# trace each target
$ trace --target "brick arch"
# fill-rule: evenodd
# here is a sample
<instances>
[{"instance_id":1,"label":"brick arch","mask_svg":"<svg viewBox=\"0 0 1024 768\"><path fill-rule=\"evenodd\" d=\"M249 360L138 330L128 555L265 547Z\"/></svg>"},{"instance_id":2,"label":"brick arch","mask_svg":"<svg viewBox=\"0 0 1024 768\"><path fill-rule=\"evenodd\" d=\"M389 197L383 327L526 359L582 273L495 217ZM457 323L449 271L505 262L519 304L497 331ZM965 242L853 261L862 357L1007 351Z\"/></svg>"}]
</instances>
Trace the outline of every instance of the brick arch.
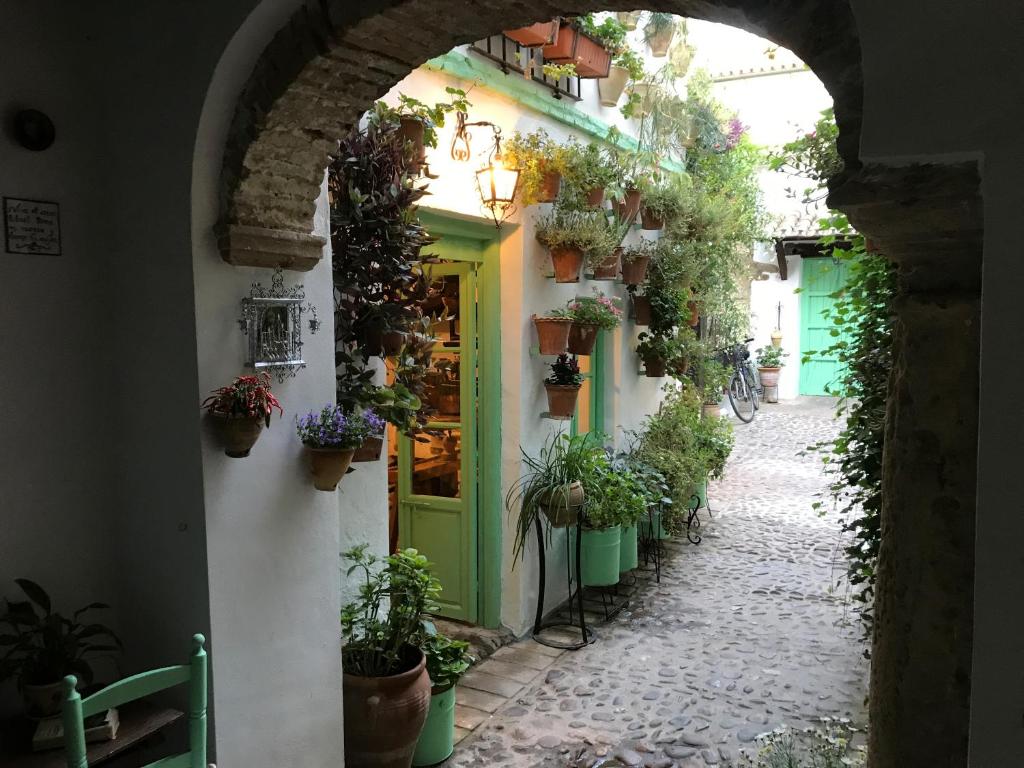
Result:
<instances>
[{"instance_id":1,"label":"brick arch","mask_svg":"<svg viewBox=\"0 0 1024 768\"><path fill-rule=\"evenodd\" d=\"M494 32L570 12L636 9L638 0L475 0L372 0L359 4L344 0L308 0L263 52L238 102L222 169L219 244L224 259L232 264L310 269L319 259L324 240L312 234L314 210L325 168L339 141L370 105L424 61ZM832 95L840 131L840 151L849 168L857 168L861 121L862 89L859 40L849 4L832 0L643 0L641 7L738 26L792 49L810 66Z\"/></svg>"}]
</instances>

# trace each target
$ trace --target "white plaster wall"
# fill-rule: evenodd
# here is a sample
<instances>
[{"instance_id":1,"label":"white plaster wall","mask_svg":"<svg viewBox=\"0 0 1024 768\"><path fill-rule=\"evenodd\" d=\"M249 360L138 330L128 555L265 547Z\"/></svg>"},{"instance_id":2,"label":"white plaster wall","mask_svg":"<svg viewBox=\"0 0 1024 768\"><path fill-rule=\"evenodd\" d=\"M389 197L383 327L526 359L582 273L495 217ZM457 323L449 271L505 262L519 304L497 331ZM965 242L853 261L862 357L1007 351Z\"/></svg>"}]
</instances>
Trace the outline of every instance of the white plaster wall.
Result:
<instances>
[{"instance_id":1,"label":"white plaster wall","mask_svg":"<svg viewBox=\"0 0 1024 768\"><path fill-rule=\"evenodd\" d=\"M752 354L757 348L770 345L772 332L776 327L779 314L777 310L778 304L782 304L780 329L783 335L781 346L788 354L779 381L779 398L784 400L797 397L799 393L800 339L801 322L800 305L800 294L795 292L800 285L802 260L795 256L788 256L788 278L784 282L777 272L769 273L766 279L752 281L750 302L751 334L755 340L748 345ZM776 265L774 248L761 247L756 255L757 262Z\"/></svg>"}]
</instances>

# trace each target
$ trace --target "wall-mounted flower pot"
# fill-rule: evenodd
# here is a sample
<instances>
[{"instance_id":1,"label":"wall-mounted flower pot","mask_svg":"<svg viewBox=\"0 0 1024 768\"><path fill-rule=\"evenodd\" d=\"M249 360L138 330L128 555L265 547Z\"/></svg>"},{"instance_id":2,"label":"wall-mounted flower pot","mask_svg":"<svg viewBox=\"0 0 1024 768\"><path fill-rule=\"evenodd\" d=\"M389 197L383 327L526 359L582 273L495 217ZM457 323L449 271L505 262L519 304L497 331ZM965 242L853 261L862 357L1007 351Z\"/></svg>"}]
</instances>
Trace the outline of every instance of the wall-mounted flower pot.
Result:
<instances>
[{"instance_id":1,"label":"wall-mounted flower pot","mask_svg":"<svg viewBox=\"0 0 1024 768\"><path fill-rule=\"evenodd\" d=\"M356 449L322 448L307 446L311 464L311 471L314 481L314 486L317 490L329 492L336 490L338 484L350 466L355 450Z\"/></svg>"},{"instance_id":2,"label":"wall-mounted flower pot","mask_svg":"<svg viewBox=\"0 0 1024 768\"><path fill-rule=\"evenodd\" d=\"M547 395L549 415L557 417L568 418L574 414L580 387L567 385L559 385L544 383Z\"/></svg>"},{"instance_id":3,"label":"wall-mounted flower pot","mask_svg":"<svg viewBox=\"0 0 1024 768\"><path fill-rule=\"evenodd\" d=\"M540 188L538 192L538 202L547 203L554 202L557 198L560 190L562 175L556 171L548 171L543 174Z\"/></svg>"},{"instance_id":4,"label":"wall-mounted flower pot","mask_svg":"<svg viewBox=\"0 0 1024 768\"><path fill-rule=\"evenodd\" d=\"M688 357L674 358L668 368L668 372L676 378L680 378L685 375L689 369L690 361Z\"/></svg>"},{"instance_id":5,"label":"wall-mounted flower pot","mask_svg":"<svg viewBox=\"0 0 1024 768\"><path fill-rule=\"evenodd\" d=\"M579 282L585 254L578 248L572 247L558 247L551 249L551 256L555 274L555 282L560 283L574 283Z\"/></svg>"},{"instance_id":6,"label":"wall-mounted flower pot","mask_svg":"<svg viewBox=\"0 0 1024 768\"><path fill-rule=\"evenodd\" d=\"M650 212L646 207L642 207L641 216L641 227L645 230L662 230L665 224L664 218L658 216Z\"/></svg>"},{"instance_id":7,"label":"wall-mounted flower pot","mask_svg":"<svg viewBox=\"0 0 1024 768\"><path fill-rule=\"evenodd\" d=\"M652 35L646 38L653 57L660 58L666 56L675 33L675 25L664 25Z\"/></svg>"},{"instance_id":8,"label":"wall-mounted flower pot","mask_svg":"<svg viewBox=\"0 0 1024 768\"><path fill-rule=\"evenodd\" d=\"M224 451L227 456L234 458L243 458L249 456L251 450L261 433L265 422L262 418L231 417L223 413L212 412L211 414L224 447Z\"/></svg>"},{"instance_id":9,"label":"wall-mounted flower pot","mask_svg":"<svg viewBox=\"0 0 1024 768\"><path fill-rule=\"evenodd\" d=\"M619 565L620 573L632 570L638 567L638 528L636 524L622 528L622 533L620 545Z\"/></svg>"},{"instance_id":10,"label":"wall-mounted flower pot","mask_svg":"<svg viewBox=\"0 0 1024 768\"><path fill-rule=\"evenodd\" d=\"M690 313L688 320L688 325L692 327L699 323L699 308L695 301L688 301L687 306Z\"/></svg>"},{"instance_id":11,"label":"wall-mounted flower pot","mask_svg":"<svg viewBox=\"0 0 1024 768\"><path fill-rule=\"evenodd\" d=\"M618 246L608 258L600 262L594 267L592 279L598 281L614 281L619 276L620 262L621 256L623 249Z\"/></svg>"},{"instance_id":12,"label":"wall-mounted flower pot","mask_svg":"<svg viewBox=\"0 0 1024 768\"><path fill-rule=\"evenodd\" d=\"M426 157L424 138L425 126L421 120L409 117L402 117L400 121L398 135L407 143L412 145L409 154L414 164L418 166L425 163Z\"/></svg>"},{"instance_id":13,"label":"wall-mounted flower pot","mask_svg":"<svg viewBox=\"0 0 1024 768\"><path fill-rule=\"evenodd\" d=\"M556 44L558 39L560 24L558 18L551 21L536 23L528 26L509 30L503 30L502 34L523 46L528 47L548 46Z\"/></svg>"},{"instance_id":14,"label":"wall-mounted flower pot","mask_svg":"<svg viewBox=\"0 0 1024 768\"><path fill-rule=\"evenodd\" d=\"M622 200L615 201L615 210L618 217L624 221L632 221L638 214L641 204L641 194L639 189L629 189Z\"/></svg>"},{"instance_id":15,"label":"wall-mounted flower pot","mask_svg":"<svg viewBox=\"0 0 1024 768\"><path fill-rule=\"evenodd\" d=\"M352 458L352 463L370 462L379 460L382 453L384 440L383 436L375 436L371 435L366 438L361 446L356 449Z\"/></svg>"},{"instance_id":16,"label":"wall-mounted flower pot","mask_svg":"<svg viewBox=\"0 0 1024 768\"><path fill-rule=\"evenodd\" d=\"M649 256L639 256L628 262L623 261L621 269L623 282L628 285L638 285L644 282L650 258Z\"/></svg>"},{"instance_id":17,"label":"wall-mounted flower pot","mask_svg":"<svg viewBox=\"0 0 1024 768\"><path fill-rule=\"evenodd\" d=\"M616 12L616 18L621 25L628 31L632 31L636 29L641 15L641 11L633 11L629 12Z\"/></svg>"},{"instance_id":18,"label":"wall-mounted flower pot","mask_svg":"<svg viewBox=\"0 0 1024 768\"><path fill-rule=\"evenodd\" d=\"M610 107L616 106L629 80L629 70L623 67L612 65L610 69L608 77L599 79L598 86L600 102L603 106Z\"/></svg>"},{"instance_id":19,"label":"wall-mounted flower pot","mask_svg":"<svg viewBox=\"0 0 1024 768\"><path fill-rule=\"evenodd\" d=\"M598 530L583 529L582 533L580 570L582 583L586 586L612 586L618 583L620 575L620 553L622 533L621 527L617 525L610 528Z\"/></svg>"},{"instance_id":20,"label":"wall-mounted flower pot","mask_svg":"<svg viewBox=\"0 0 1024 768\"><path fill-rule=\"evenodd\" d=\"M433 688L426 721L418 739L413 757L412 764L415 768L437 765L451 756L454 750L455 708L455 686L440 689Z\"/></svg>"},{"instance_id":21,"label":"wall-mounted flower pot","mask_svg":"<svg viewBox=\"0 0 1024 768\"><path fill-rule=\"evenodd\" d=\"M604 202L605 190L603 187L597 187L589 190L585 196L585 203L588 208L600 208Z\"/></svg>"},{"instance_id":22,"label":"wall-mounted flower pot","mask_svg":"<svg viewBox=\"0 0 1024 768\"><path fill-rule=\"evenodd\" d=\"M630 92L637 95L640 98L634 108L634 116L640 118L649 115L653 110L655 101L659 93L658 87L653 83L633 83L630 87Z\"/></svg>"},{"instance_id":23,"label":"wall-mounted flower pot","mask_svg":"<svg viewBox=\"0 0 1024 768\"><path fill-rule=\"evenodd\" d=\"M560 355L567 352L569 334L572 321L568 318L557 318L539 317L535 315L533 321L538 335L540 354L545 355Z\"/></svg>"},{"instance_id":24,"label":"wall-mounted flower pot","mask_svg":"<svg viewBox=\"0 0 1024 768\"><path fill-rule=\"evenodd\" d=\"M646 296L632 295L633 317L634 323L639 326L649 326L651 321L651 306L650 299Z\"/></svg>"},{"instance_id":25,"label":"wall-mounted flower pot","mask_svg":"<svg viewBox=\"0 0 1024 768\"><path fill-rule=\"evenodd\" d=\"M599 41L582 32L579 28L567 22L562 22L557 39L553 45L544 46L542 50L544 59L549 62L559 64L574 64L578 76L582 78L602 78L608 76L611 64L611 54Z\"/></svg>"},{"instance_id":26,"label":"wall-mounted flower pot","mask_svg":"<svg viewBox=\"0 0 1024 768\"><path fill-rule=\"evenodd\" d=\"M581 482L577 481L564 486L549 494L543 494L538 501L539 506L554 528L563 528L576 523L579 512L585 502L585 491Z\"/></svg>"},{"instance_id":27,"label":"wall-mounted flower pot","mask_svg":"<svg viewBox=\"0 0 1024 768\"><path fill-rule=\"evenodd\" d=\"M395 356L399 354L405 341L405 334L399 331L389 331L382 334L382 345L384 356Z\"/></svg>"},{"instance_id":28,"label":"wall-mounted flower pot","mask_svg":"<svg viewBox=\"0 0 1024 768\"><path fill-rule=\"evenodd\" d=\"M588 356L592 354L597 338L599 330L598 325L577 323L574 322L570 328L568 340L568 351L573 354Z\"/></svg>"},{"instance_id":29,"label":"wall-mounted flower pot","mask_svg":"<svg viewBox=\"0 0 1024 768\"><path fill-rule=\"evenodd\" d=\"M665 377L667 370L667 362L664 358L654 357L644 357L645 374L647 377L656 378Z\"/></svg>"}]
</instances>

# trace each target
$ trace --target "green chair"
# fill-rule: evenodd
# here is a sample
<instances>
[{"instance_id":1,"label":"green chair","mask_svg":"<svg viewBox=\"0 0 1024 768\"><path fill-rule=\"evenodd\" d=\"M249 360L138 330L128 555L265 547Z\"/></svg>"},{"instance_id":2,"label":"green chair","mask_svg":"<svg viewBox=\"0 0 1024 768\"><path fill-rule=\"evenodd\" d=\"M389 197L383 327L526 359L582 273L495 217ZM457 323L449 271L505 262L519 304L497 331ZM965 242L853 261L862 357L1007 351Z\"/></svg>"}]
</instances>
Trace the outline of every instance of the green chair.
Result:
<instances>
[{"instance_id":1,"label":"green chair","mask_svg":"<svg viewBox=\"0 0 1024 768\"><path fill-rule=\"evenodd\" d=\"M114 683L82 700L76 689L77 681L74 676L65 676L62 715L67 768L88 768L85 734L84 719L106 710L184 683L189 683L189 751L151 763L143 768L207 768L206 756L207 738L206 716L207 704L207 655L204 649L205 637L197 633L192 640L193 649L188 664L146 671Z\"/></svg>"}]
</instances>

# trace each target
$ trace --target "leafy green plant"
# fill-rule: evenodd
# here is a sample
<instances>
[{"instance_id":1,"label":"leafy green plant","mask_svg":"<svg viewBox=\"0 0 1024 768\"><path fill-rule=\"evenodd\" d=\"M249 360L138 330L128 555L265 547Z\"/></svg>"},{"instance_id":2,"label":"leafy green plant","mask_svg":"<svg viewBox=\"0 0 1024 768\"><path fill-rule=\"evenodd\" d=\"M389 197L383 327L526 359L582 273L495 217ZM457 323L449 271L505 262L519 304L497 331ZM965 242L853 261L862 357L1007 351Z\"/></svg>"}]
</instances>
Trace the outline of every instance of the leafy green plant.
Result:
<instances>
[{"instance_id":1,"label":"leafy green plant","mask_svg":"<svg viewBox=\"0 0 1024 768\"><path fill-rule=\"evenodd\" d=\"M570 140L566 145L568 153L566 167L563 177L563 194L579 207L584 196L592 190L609 188L619 177L619 169L612 155L597 143L580 144L574 140Z\"/></svg>"},{"instance_id":2,"label":"leafy green plant","mask_svg":"<svg viewBox=\"0 0 1024 768\"><path fill-rule=\"evenodd\" d=\"M765 368L780 368L785 366L783 358L788 357L788 353L784 352L782 348L769 345L758 348L755 352L757 366Z\"/></svg>"},{"instance_id":3,"label":"leafy green plant","mask_svg":"<svg viewBox=\"0 0 1024 768\"><path fill-rule=\"evenodd\" d=\"M543 74L548 78L557 82L565 78L577 77L577 71L574 63L564 63L560 64L548 62L545 62L542 67Z\"/></svg>"},{"instance_id":4,"label":"leafy green plant","mask_svg":"<svg viewBox=\"0 0 1024 768\"><path fill-rule=\"evenodd\" d=\"M621 307L621 300L616 297L607 297L602 293L595 290L595 295L591 297L580 297L570 302L567 311L567 316L577 324L596 325L599 329L608 331L613 330L621 324L623 315Z\"/></svg>"},{"instance_id":5,"label":"leafy green plant","mask_svg":"<svg viewBox=\"0 0 1024 768\"><path fill-rule=\"evenodd\" d=\"M424 145L435 149L438 144L437 129L444 126L447 115L456 112L467 113L471 105L464 90L447 86L445 90L450 98L448 102L438 102L431 106L413 97L400 93L397 108L383 105L377 113L378 117L392 122L403 119L415 119L424 125Z\"/></svg>"},{"instance_id":6,"label":"leafy green plant","mask_svg":"<svg viewBox=\"0 0 1024 768\"><path fill-rule=\"evenodd\" d=\"M607 16L598 21L593 14L587 14L578 18L576 23L582 31L602 44L613 56L628 47L627 38L627 29L613 16Z\"/></svg>"},{"instance_id":7,"label":"leafy green plant","mask_svg":"<svg viewBox=\"0 0 1024 768\"><path fill-rule=\"evenodd\" d=\"M105 603L91 603L77 610L68 618L53 610L51 598L43 588L31 580L18 578L15 582L28 599L15 602L5 599L5 610L0 619L0 651L0 682L14 677L19 686L59 683L68 674L76 675L87 686L94 680L93 661L122 650L122 643L113 630L103 624L79 621L88 613L109 608Z\"/></svg>"},{"instance_id":8,"label":"leafy green plant","mask_svg":"<svg viewBox=\"0 0 1024 768\"><path fill-rule=\"evenodd\" d=\"M727 460L734 446L734 437L732 424L727 419L716 418L712 419L700 419L693 427L695 448L701 463L709 477L713 479L719 479L723 476Z\"/></svg>"},{"instance_id":9,"label":"leafy green plant","mask_svg":"<svg viewBox=\"0 0 1024 768\"><path fill-rule=\"evenodd\" d=\"M566 248L577 248L583 252L589 265L598 264L605 260L618 244L615 231L601 212L576 209L560 201L551 211L537 219L535 223L535 238L549 249Z\"/></svg>"},{"instance_id":10,"label":"leafy green plant","mask_svg":"<svg viewBox=\"0 0 1024 768\"><path fill-rule=\"evenodd\" d=\"M667 361L673 359L678 353L680 348L676 337L646 332L639 333L636 354L646 361L651 360L660 360Z\"/></svg>"},{"instance_id":11,"label":"leafy green plant","mask_svg":"<svg viewBox=\"0 0 1024 768\"><path fill-rule=\"evenodd\" d=\"M680 217L686 215L692 205L693 187L690 178L685 174L670 173L649 177L641 182L640 186L644 209L651 215L667 223L673 223Z\"/></svg>"},{"instance_id":12,"label":"leafy green plant","mask_svg":"<svg viewBox=\"0 0 1024 768\"><path fill-rule=\"evenodd\" d=\"M705 357L699 361L698 369L696 373L700 388L702 403L709 405L714 405L721 402L723 391L728 384L732 374L732 370L713 357Z\"/></svg>"},{"instance_id":13,"label":"leafy green plant","mask_svg":"<svg viewBox=\"0 0 1024 768\"><path fill-rule=\"evenodd\" d=\"M631 263L638 258L643 257L654 258L657 247L657 242L652 240L642 239L637 242L624 246L621 257L622 262L626 264Z\"/></svg>"},{"instance_id":14,"label":"leafy green plant","mask_svg":"<svg viewBox=\"0 0 1024 768\"><path fill-rule=\"evenodd\" d=\"M787 728L777 729L757 738L760 746L754 757L741 750L741 768L864 768L866 757L865 748L853 746L851 742L855 731L848 726L827 720L822 728L794 731Z\"/></svg>"},{"instance_id":15,"label":"leafy green plant","mask_svg":"<svg viewBox=\"0 0 1024 768\"><path fill-rule=\"evenodd\" d=\"M567 148L550 138L542 128L527 134L516 132L510 138L503 142L503 156L506 163L520 171L519 184L523 205L532 205L540 202L545 176L550 173L565 174L568 162L568 152Z\"/></svg>"},{"instance_id":16,"label":"leafy green plant","mask_svg":"<svg viewBox=\"0 0 1024 768\"><path fill-rule=\"evenodd\" d=\"M648 41L669 29L675 29L680 23L680 19L671 13L663 12L652 12L648 16L644 25L643 30L645 38Z\"/></svg>"},{"instance_id":17,"label":"leafy green plant","mask_svg":"<svg viewBox=\"0 0 1024 768\"><path fill-rule=\"evenodd\" d=\"M647 514L647 492L641 479L622 461L612 461L606 454L595 463L591 476L584 482L587 493L584 517L584 524L591 529L605 529L618 525L629 526L633 525Z\"/></svg>"},{"instance_id":18,"label":"leafy green plant","mask_svg":"<svg viewBox=\"0 0 1024 768\"><path fill-rule=\"evenodd\" d=\"M565 386L580 387L583 381L583 377L576 359L566 354L559 354L555 362L550 365L551 370L551 374L545 379L545 383L557 386Z\"/></svg>"},{"instance_id":19,"label":"leafy green plant","mask_svg":"<svg viewBox=\"0 0 1024 768\"><path fill-rule=\"evenodd\" d=\"M440 693L453 687L474 661L469 652L469 644L464 641L454 640L443 634L438 632L430 625L419 646L426 656L426 666L431 681L433 694Z\"/></svg>"}]
</instances>

